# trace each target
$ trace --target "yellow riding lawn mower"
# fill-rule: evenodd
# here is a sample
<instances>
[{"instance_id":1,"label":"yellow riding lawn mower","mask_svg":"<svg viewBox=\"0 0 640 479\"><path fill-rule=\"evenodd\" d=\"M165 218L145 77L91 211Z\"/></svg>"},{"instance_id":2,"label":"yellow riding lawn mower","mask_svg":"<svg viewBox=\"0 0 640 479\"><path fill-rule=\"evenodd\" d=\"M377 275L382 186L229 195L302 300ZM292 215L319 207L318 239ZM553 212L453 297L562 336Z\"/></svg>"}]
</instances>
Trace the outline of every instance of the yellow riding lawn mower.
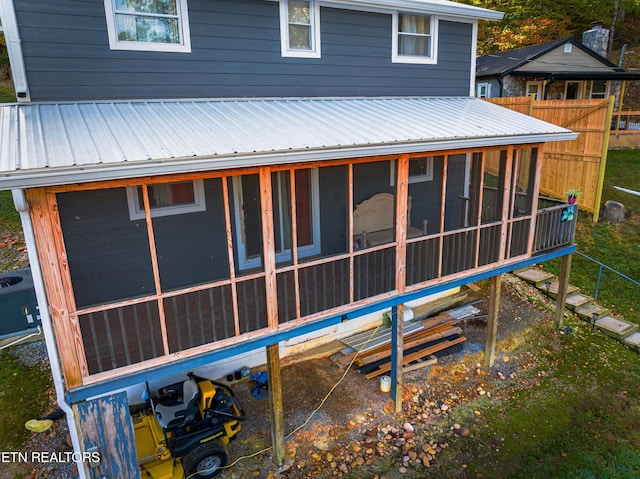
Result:
<instances>
[{"instance_id":1,"label":"yellow riding lawn mower","mask_svg":"<svg viewBox=\"0 0 640 479\"><path fill-rule=\"evenodd\" d=\"M234 392L227 385L208 379L196 376L190 373L187 380L159 388L157 398L147 399L142 410L132 415L133 421L137 457L142 479L180 479L209 478L215 476L229 463L228 444L240 430L240 421L245 420L245 413Z\"/></svg>"}]
</instances>

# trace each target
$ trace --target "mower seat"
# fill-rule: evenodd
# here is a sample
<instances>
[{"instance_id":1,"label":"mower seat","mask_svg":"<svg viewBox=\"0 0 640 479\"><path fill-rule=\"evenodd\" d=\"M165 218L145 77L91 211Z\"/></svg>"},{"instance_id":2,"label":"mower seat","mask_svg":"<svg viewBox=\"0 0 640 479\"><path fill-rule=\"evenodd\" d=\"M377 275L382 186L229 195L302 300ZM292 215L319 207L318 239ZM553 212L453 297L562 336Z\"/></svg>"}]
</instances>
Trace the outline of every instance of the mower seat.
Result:
<instances>
[{"instance_id":1,"label":"mower seat","mask_svg":"<svg viewBox=\"0 0 640 479\"><path fill-rule=\"evenodd\" d=\"M187 424L193 421L198 411L197 404L199 389L196 381L190 378L176 385L181 390L176 397L159 403L155 406L155 410L158 421L163 428L171 430Z\"/></svg>"}]
</instances>

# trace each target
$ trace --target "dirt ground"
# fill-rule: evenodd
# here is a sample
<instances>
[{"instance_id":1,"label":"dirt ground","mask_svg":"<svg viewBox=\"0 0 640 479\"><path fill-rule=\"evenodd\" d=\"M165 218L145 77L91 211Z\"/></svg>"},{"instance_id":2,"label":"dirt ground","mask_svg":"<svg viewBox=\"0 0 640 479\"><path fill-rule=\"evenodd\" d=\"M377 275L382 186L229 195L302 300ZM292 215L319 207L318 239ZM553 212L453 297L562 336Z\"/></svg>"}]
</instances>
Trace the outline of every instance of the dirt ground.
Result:
<instances>
[{"instance_id":1,"label":"dirt ground","mask_svg":"<svg viewBox=\"0 0 640 479\"><path fill-rule=\"evenodd\" d=\"M498 349L495 367L488 373L482 366L486 324L483 317L459 323L467 340L454 354L438 358L438 364L404 374L403 411L397 414L388 394L380 391L379 378L368 380L354 369L345 373L326 356L283 365L282 372L286 445L286 462L280 468L272 460L269 400L252 397L250 381L233 385L245 409L247 417L237 438L229 447L232 465L219 476L233 479L256 478L274 479L349 478L439 477L437 472L449 468L465 468L464 464L443 463L450 454L440 454L455 441L461 440L473 430L473 424L454 423L452 412L480 395L506 395L508 390L492 391L486 376L513 377L534 363L533 354L503 354L500 348L508 349L519 341L521 331L541 321L552 321L550 302L534 289L510 275L504 275L498 333ZM67 479L77 476L72 465L34 465L5 469L0 476L12 479L19 473L31 478ZM30 449L57 451L69 450L65 420L58 420L50 433L31 436L26 447ZM6 237L0 244L0 257L13 268L26 266L26 256L23 251L3 257L13 249L13 237ZM465 302L481 301L475 305L486 315L488 292L486 287L471 295ZM519 379L516 387L531 385ZM55 410L54 393L50 410Z\"/></svg>"},{"instance_id":2,"label":"dirt ground","mask_svg":"<svg viewBox=\"0 0 640 479\"><path fill-rule=\"evenodd\" d=\"M250 394L251 382L237 384L234 388L248 415L237 440L230 445L231 461L240 460L223 473L221 477L238 478L252 477L269 478L369 477L381 479L395 477L428 477L439 460L439 453L453 441L468 435L471 425L457 424L447 420L451 410L480 395L492 396L485 375L515 378L520 370L532 367L533 358L525 354L512 356L498 351L494 368L489 373L482 367L486 324L484 317L459 323L467 340L462 348L455 353L439 358L436 365L405 373L403 411L397 415L387 393L381 393L378 378L368 380L355 369L350 370L316 413L308 419L334 385L340 381L344 372L327 357L299 362L284 366L282 372L285 431L287 435L285 466L276 467L270 449L254 457L244 458L271 446L271 428L268 398L256 399ZM540 293L511 275L505 275L503 281L498 336L499 345L517 344L520 331L540 321L554 321L548 308L537 308L529 300L542 304L549 303ZM488 291L482 290L466 301L481 300L476 306L486 315ZM508 391L493 391L494 395L507 395ZM528 386L519 380L518 387Z\"/></svg>"}]
</instances>

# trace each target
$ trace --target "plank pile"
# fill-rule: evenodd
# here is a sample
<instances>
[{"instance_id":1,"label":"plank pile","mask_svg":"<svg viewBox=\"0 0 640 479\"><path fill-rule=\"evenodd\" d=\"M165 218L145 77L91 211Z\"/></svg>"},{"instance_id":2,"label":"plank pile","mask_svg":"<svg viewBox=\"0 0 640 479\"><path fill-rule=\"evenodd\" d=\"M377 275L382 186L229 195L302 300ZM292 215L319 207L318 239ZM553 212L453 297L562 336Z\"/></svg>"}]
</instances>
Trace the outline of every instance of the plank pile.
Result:
<instances>
[{"instance_id":1,"label":"plank pile","mask_svg":"<svg viewBox=\"0 0 640 479\"><path fill-rule=\"evenodd\" d=\"M421 321L409 321L405 323L403 339L403 371L410 371L437 362L434 355L464 342L466 338L462 335L462 329L455 324L461 320L449 311ZM360 371L368 379L378 376L391 370L391 357L392 353L391 338L391 328L379 332L372 339L370 332L362 333L348 342L352 348L345 349L340 357L334 358L334 362L341 367L345 367L353 361ZM364 343L369 340L371 346ZM365 344L362 348L358 344Z\"/></svg>"}]
</instances>

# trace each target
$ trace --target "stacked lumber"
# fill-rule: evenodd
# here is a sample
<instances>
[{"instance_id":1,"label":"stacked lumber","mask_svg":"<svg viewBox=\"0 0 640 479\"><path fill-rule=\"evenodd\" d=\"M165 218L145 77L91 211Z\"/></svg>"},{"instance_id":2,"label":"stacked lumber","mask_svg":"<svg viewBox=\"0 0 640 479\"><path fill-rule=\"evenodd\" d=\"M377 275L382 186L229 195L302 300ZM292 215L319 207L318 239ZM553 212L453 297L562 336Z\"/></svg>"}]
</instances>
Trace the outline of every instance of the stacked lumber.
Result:
<instances>
[{"instance_id":1,"label":"stacked lumber","mask_svg":"<svg viewBox=\"0 0 640 479\"><path fill-rule=\"evenodd\" d=\"M449 349L462 343L466 340L457 324L466 319L476 316L481 311L474 307L473 303L445 311L439 310L438 314L425 319L408 321L404 323L403 334L403 371L410 371L437 362L435 355L441 355ZM391 354L392 332L391 327L374 332L366 331L342 340L348 347L330 358L340 367L345 369L352 361L367 378L372 378L391 370Z\"/></svg>"},{"instance_id":2,"label":"stacked lumber","mask_svg":"<svg viewBox=\"0 0 640 479\"><path fill-rule=\"evenodd\" d=\"M403 366L405 370L412 369L411 365L416 363L426 365L435 362L432 356L465 341L461 328L454 325L455 320L445 320L407 335L403 337ZM359 366L359 370L368 379L378 376L391 370L391 342L362 353L356 358L355 363ZM429 357L431 361L424 361Z\"/></svg>"}]
</instances>

